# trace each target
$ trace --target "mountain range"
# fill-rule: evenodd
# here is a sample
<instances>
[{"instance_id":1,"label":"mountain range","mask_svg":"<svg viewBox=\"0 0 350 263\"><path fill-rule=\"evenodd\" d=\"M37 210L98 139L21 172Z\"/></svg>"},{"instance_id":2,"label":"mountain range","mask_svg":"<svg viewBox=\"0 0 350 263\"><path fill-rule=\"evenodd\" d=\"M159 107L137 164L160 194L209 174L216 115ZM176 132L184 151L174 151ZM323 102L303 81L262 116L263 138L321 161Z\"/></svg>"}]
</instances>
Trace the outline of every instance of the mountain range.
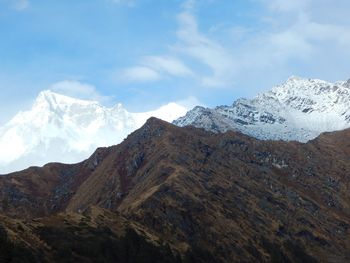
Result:
<instances>
[{"instance_id":1,"label":"mountain range","mask_svg":"<svg viewBox=\"0 0 350 263\"><path fill-rule=\"evenodd\" d=\"M85 161L75 164L50 163L41 168L35 167L0 177L0 262L9 262L186 262L215 263L250 262L350 262L350 208L349 181L350 129L331 133L325 133L306 143L258 140L238 132L215 133L192 127L181 128L152 117L139 129L131 134L120 145L104 148L99 148Z\"/></svg>"},{"instance_id":2,"label":"mountain range","mask_svg":"<svg viewBox=\"0 0 350 263\"><path fill-rule=\"evenodd\" d=\"M160 118L166 121L172 121L186 113L186 108L175 103L170 103L154 111L139 113L129 113L120 103L110 109L95 101L79 100L47 90L39 94L30 110L19 113L0 129L0 174L24 169L30 166L40 166L52 161L68 163L79 162L90 156L97 147L110 146L119 143L130 133L143 125L148 118L152 116Z\"/></svg>"},{"instance_id":3,"label":"mountain range","mask_svg":"<svg viewBox=\"0 0 350 263\"><path fill-rule=\"evenodd\" d=\"M230 106L219 106L213 109L198 106L188 112L186 108L175 103L170 103L153 111L141 113L130 113L120 104L110 108L105 107L95 101L80 100L62 95L48 90L40 93L29 111L20 112L6 124L0 128L0 174L16 171L32 166L40 166L50 162L72 163L81 161L88 157L98 147L109 146L119 143L131 132L142 126L149 117L157 117L181 127L190 125L217 133L230 130L239 131L255 138L266 140L278 140L306 142L316 137L323 132L341 130L350 127L350 80L333 83L315 79L305 79L297 77L291 77L284 84L277 86L253 99L239 99Z\"/></svg>"},{"instance_id":4,"label":"mountain range","mask_svg":"<svg viewBox=\"0 0 350 263\"><path fill-rule=\"evenodd\" d=\"M321 133L329 131L343 130L350 127L350 80L331 83L322 80L314 79L306 79L293 76L288 79L284 84L277 86L266 92L259 95L253 99L239 99L230 106L219 106L213 109L201 107L196 107L184 116L175 121L174 124L182 127L190 125L210 131L215 132L224 132L228 130L235 130L259 139L268 140L282 140L289 141L294 140L302 142L306 142L317 137Z\"/></svg>"},{"instance_id":5,"label":"mountain range","mask_svg":"<svg viewBox=\"0 0 350 263\"><path fill-rule=\"evenodd\" d=\"M213 109L197 107L185 114L186 109L176 104L169 104L154 112L140 113L129 113L120 105L108 109L95 102L79 100L47 91L40 93L31 110L19 114L0 130L1 156L3 160L15 161L17 156L27 161L52 159L61 154L63 158L72 158L70 153L77 153L78 158L100 145L86 160L73 164L51 163L0 176L0 262L71 262L170 263L301 262L350 262L350 196L349 191L350 157L349 101L350 81L331 84L324 81L292 77L285 83L251 100L239 99L230 106L220 106ZM156 115L170 121L184 114L172 124L153 117L143 124L146 118ZM120 141L119 145L109 146Z\"/></svg>"}]
</instances>

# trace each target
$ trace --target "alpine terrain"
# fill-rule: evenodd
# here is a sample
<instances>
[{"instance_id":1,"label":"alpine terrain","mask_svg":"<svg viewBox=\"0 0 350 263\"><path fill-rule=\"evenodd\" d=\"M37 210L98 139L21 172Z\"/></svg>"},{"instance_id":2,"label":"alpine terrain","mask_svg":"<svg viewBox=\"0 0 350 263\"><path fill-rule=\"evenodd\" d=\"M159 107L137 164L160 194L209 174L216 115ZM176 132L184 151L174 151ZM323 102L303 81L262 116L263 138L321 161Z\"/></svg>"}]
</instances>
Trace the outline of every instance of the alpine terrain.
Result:
<instances>
[{"instance_id":1,"label":"alpine terrain","mask_svg":"<svg viewBox=\"0 0 350 263\"><path fill-rule=\"evenodd\" d=\"M86 159L97 147L114 145L122 141L129 133L142 126L149 117L154 116L167 121L171 121L185 114L186 108L175 103L170 103L154 111L141 113L130 113L119 104L111 108L107 108L94 101L79 100L47 90L40 93L29 111L19 113L0 129L0 174L15 171L35 165L39 166L52 161L72 163Z\"/></svg>"},{"instance_id":2,"label":"alpine terrain","mask_svg":"<svg viewBox=\"0 0 350 263\"><path fill-rule=\"evenodd\" d=\"M174 124L182 127L190 125L208 130L214 132L224 132L228 130L235 130L259 139L268 140L284 140L289 141L293 140L304 142L313 139L323 132L341 130L350 127L350 80L333 83L315 79L305 79L297 77L291 77L283 84L275 87L271 90L261 94L252 100L244 99L240 99L236 101L230 106L219 106L214 109L200 107L196 107L184 116L174 121Z\"/></svg>"},{"instance_id":3,"label":"alpine terrain","mask_svg":"<svg viewBox=\"0 0 350 263\"><path fill-rule=\"evenodd\" d=\"M192 127L181 128L151 117L144 126L130 135L119 145L106 148L99 148L88 160L75 164L50 163L41 168L35 167L0 177L0 262L157 262L161 263L184 262L230 263L235 262L350 262L350 161L350 129L331 133L324 133L308 143L258 140L238 132L214 133Z\"/></svg>"}]
</instances>

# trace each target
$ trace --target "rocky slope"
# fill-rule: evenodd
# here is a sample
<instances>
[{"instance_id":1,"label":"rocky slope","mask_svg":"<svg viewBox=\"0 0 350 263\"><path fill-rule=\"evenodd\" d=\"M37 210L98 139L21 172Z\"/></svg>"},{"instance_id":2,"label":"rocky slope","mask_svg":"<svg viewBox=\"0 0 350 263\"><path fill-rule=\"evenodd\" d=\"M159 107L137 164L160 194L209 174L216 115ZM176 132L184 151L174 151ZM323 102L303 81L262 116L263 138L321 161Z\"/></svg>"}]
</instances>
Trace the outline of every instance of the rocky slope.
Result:
<instances>
[{"instance_id":1,"label":"rocky slope","mask_svg":"<svg viewBox=\"0 0 350 263\"><path fill-rule=\"evenodd\" d=\"M243 99L236 100L231 106L220 106L213 109L197 107L190 111L184 116L173 122L181 127L190 125L215 132L224 132L228 130L235 130L259 139L270 140L284 140L289 141L293 140L305 142L316 137L323 132L341 130L350 127L350 81L344 82L329 83L325 81L314 79L306 79L295 77L290 77L285 84L275 87L271 90L262 94L251 100Z\"/></svg>"},{"instance_id":2,"label":"rocky slope","mask_svg":"<svg viewBox=\"0 0 350 263\"><path fill-rule=\"evenodd\" d=\"M97 147L113 145L119 143L130 133L143 125L147 119L153 116L167 121L171 121L186 113L186 108L172 102L154 111L141 113L130 113L119 104L111 108L105 107L94 101L80 100L58 94L48 90L40 93L29 111L21 112L0 129L0 174L28 168L30 166L40 166L53 161L72 163L84 160L90 156Z\"/></svg>"},{"instance_id":3,"label":"rocky slope","mask_svg":"<svg viewBox=\"0 0 350 263\"><path fill-rule=\"evenodd\" d=\"M114 249L119 249L129 228L138 235L157 258L167 257L170 262L344 262L350 261L350 196L349 186L350 162L350 130L323 134L316 139L306 143L275 141L260 141L237 132L213 133L191 127L180 128L151 117L143 127L130 135L120 145L106 148L100 148L86 161L73 165L53 163L40 168L33 168L0 177L0 210L3 217L0 224L9 237L10 242L43 261L59 261L59 242L76 258L88 258L93 251L113 261L117 257L109 252L113 249L100 252L101 245L115 239ZM75 245L79 241L88 244L81 249ZM60 241L55 242L51 235L57 236ZM159 261L140 261L134 262L163 262Z\"/></svg>"}]
</instances>

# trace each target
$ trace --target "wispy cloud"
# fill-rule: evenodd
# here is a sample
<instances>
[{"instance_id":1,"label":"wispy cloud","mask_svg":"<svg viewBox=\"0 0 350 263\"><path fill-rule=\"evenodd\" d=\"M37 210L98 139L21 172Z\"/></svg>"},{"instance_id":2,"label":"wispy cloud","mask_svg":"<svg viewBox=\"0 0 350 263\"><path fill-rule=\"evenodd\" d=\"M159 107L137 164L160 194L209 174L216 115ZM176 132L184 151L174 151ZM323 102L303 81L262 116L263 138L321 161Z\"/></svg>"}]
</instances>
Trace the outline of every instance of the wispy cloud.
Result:
<instances>
[{"instance_id":1,"label":"wispy cloud","mask_svg":"<svg viewBox=\"0 0 350 263\"><path fill-rule=\"evenodd\" d=\"M337 50L343 52L350 49L350 37L348 33L350 29L350 24L325 21L323 11L312 7L321 6L328 6L332 8L334 2L327 0L320 1L310 0L295 0L291 1L279 0L261 0L271 11L269 18L272 26L267 28L265 31L251 36L252 41L254 39L260 43L250 49L256 53L260 53L265 55L267 59L280 63L287 63L291 59L296 59L311 60L323 53L333 52ZM329 13L337 13L336 10L329 10ZM350 7L350 3L346 6Z\"/></svg>"},{"instance_id":2,"label":"wispy cloud","mask_svg":"<svg viewBox=\"0 0 350 263\"><path fill-rule=\"evenodd\" d=\"M126 5L130 7L135 6L135 1L133 0L107 0L110 2L116 4L121 4Z\"/></svg>"},{"instance_id":3,"label":"wispy cloud","mask_svg":"<svg viewBox=\"0 0 350 263\"><path fill-rule=\"evenodd\" d=\"M11 8L15 10L20 11L24 10L28 8L30 4L29 0L9 0L8 3Z\"/></svg>"},{"instance_id":4,"label":"wispy cloud","mask_svg":"<svg viewBox=\"0 0 350 263\"><path fill-rule=\"evenodd\" d=\"M194 108L196 106L205 106L203 107L207 106L205 105L195 97L191 96L189 97L175 102L175 103L180 105L184 107L189 110Z\"/></svg>"},{"instance_id":5,"label":"wispy cloud","mask_svg":"<svg viewBox=\"0 0 350 263\"><path fill-rule=\"evenodd\" d=\"M101 95L93 85L88 84L84 83L74 80L64 80L66 81L62 81L52 84L49 88L49 89L60 94L82 99L99 101L100 102L108 102L112 99L111 98L106 96Z\"/></svg>"},{"instance_id":6,"label":"wispy cloud","mask_svg":"<svg viewBox=\"0 0 350 263\"><path fill-rule=\"evenodd\" d=\"M168 44L169 48L168 52L161 56L156 55L140 58L136 68L141 67L153 77L147 78L137 78L141 81L157 81L170 77L184 77L197 82L201 87L235 87L237 82L252 75L263 77L272 72L279 72L279 74L296 74L294 65L308 65L316 71L326 62L327 55L334 60L341 58L343 54L350 55L350 20L344 18L350 5L347 0L339 0L335 6L332 0L252 0L252 3L261 3L261 15L256 15L255 19L259 26L253 24L250 29L246 24L226 26L218 26L212 25L206 33L199 25L201 17L196 15L198 13L196 0L187 0L182 3L181 10L177 15L178 27L176 31L176 42ZM213 36L226 31L228 37L218 39ZM324 18L325 11L330 18ZM212 33L213 28L218 32Z\"/></svg>"},{"instance_id":7,"label":"wispy cloud","mask_svg":"<svg viewBox=\"0 0 350 263\"><path fill-rule=\"evenodd\" d=\"M309 5L311 1L309 0L261 0L262 2L268 6L271 10L276 11L288 12L293 11L299 10L303 9Z\"/></svg>"},{"instance_id":8,"label":"wispy cloud","mask_svg":"<svg viewBox=\"0 0 350 263\"><path fill-rule=\"evenodd\" d=\"M137 79L141 81L157 81L167 76L182 77L188 77L199 81L200 85L211 87L224 87L229 86L232 81L232 72L234 72L235 65L233 57L221 44L207 37L199 31L197 19L193 13L196 4L196 0L188 0L182 3L182 11L177 17L179 26L176 34L177 38L177 42L172 44L168 54L161 56L155 55L141 58L139 63L143 67L137 66L122 71L122 75L127 76L131 80L133 75L140 76ZM193 59L198 63L208 68L211 73L196 72L183 62L188 59ZM140 70L144 74L138 74ZM150 77L143 77L145 75Z\"/></svg>"},{"instance_id":9,"label":"wispy cloud","mask_svg":"<svg viewBox=\"0 0 350 263\"><path fill-rule=\"evenodd\" d=\"M130 67L123 70L117 74L117 79L126 82L149 82L156 81L160 79L161 79L161 75L156 71L149 67L145 66L133 66L135 67Z\"/></svg>"},{"instance_id":10,"label":"wispy cloud","mask_svg":"<svg viewBox=\"0 0 350 263\"><path fill-rule=\"evenodd\" d=\"M189 12L189 11L193 11L194 8L197 2L197 0L187 0L183 2L182 6L183 10Z\"/></svg>"},{"instance_id":11,"label":"wispy cloud","mask_svg":"<svg viewBox=\"0 0 350 263\"><path fill-rule=\"evenodd\" d=\"M168 76L181 77L186 77L194 75L190 68L185 65L182 61L174 57L168 56L147 56L142 58L141 58L137 66L130 67L125 69L121 71L117 74L117 79L126 82L151 82L160 80Z\"/></svg>"},{"instance_id":12,"label":"wispy cloud","mask_svg":"<svg viewBox=\"0 0 350 263\"><path fill-rule=\"evenodd\" d=\"M183 54L191 57L195 59L200 63L210 68L211 72L209 75L205 74L206 75L199 74L201 84L205 86L214 87L224 87L229 85L232 80L232 74L236 66L232 53L230 52L219 43L207 37L199 31L196 18L192 12L192 8L186 8L183 12L178 15L179 27L177 32L178 42L175 46L175 50ZM193 5L192 1L189 2Z\"/></svg>"},{"instance_id":13,"label":"wispy cloud","mask_svg":"<svg viewBox=\"0 0 350 263\"><path fill-rule=\"evenodd\" d=\"M184 77L185 76L189 76L193 75L193 73L189 67L185 65L182 61L174 57L166 56L146 56L148 57L144 57L140 63L160 73L165 73L174 76Z\"/></svg>"}]
</instances>

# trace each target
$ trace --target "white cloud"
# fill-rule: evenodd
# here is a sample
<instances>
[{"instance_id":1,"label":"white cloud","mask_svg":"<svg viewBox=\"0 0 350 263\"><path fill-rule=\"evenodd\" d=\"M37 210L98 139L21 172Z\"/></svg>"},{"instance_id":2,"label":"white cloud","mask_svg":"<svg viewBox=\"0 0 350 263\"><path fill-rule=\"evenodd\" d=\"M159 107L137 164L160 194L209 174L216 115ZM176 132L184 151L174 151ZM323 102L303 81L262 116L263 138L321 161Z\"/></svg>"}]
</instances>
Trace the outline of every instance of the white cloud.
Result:
<instances>
[{"instance_id":1,"label":"white cloud","mask_svg":"<svg viewBox=\"0 0 350 263\"><path fill-rule=\"evenodd\" d=\"M152 82L161 79L161 77L159 73L153 69L149 67L145 66L137 66L133 67L127 68L118 73L117 79L127 82Z\"/></svg>"},{"instance_id":2,"label":"white cloud","mask_svg":"<svg viewBox=\"0 0 350 263\"><path fill-rule=\"evenodd\" d=\"M254 79L274 79L268 86L293 74L305 74L309 77L314 77L330 79L341 75L336 68L341 69L343 76L346 71L344 66L346 59L350 54L350 19L330 19L324 16L325 12L332 15L339 13L339 6L335 7L331 0L322 0L318 1L312 0L300 1L274 0L257 0L264 4L265 11L260 14L261 26L249 28L240 28L237 33L237 26L233 26L231 30L227 31L231 33L232 53L239 68L235 68L237 83L249 83L248 85L256 86L253 81L248 80L249 76L255 76ZM344 8L350 6L350 2L339 0L339 4Z\"/></svg>"},{"instance_id":3,"label":"white cloud","mask_svg":"<svg viewBox=\"0 0 350 263\"><path fill-rule=\"evenodd\" d=\"M148 67L160 73L166 73L170 75L182 77L180 76L190 76L193 74L191 70L180 60L176 58L168 56L147 56L142 60L141 64L143 64Z\"/></svg>"},{"instance_id":4,"label":"white cloud","mask_svg":"<svg viewBox=\"0 0 350 263\"><path fill-rule=\"evenodd\" d=\"M175 47L176 50L186 55L196 59L199 62L207 66L211 69L211 74L200 76L201 85L212 87L219 87L230 86L232 81L232 74L236 67L233 55L219 43L207 37L199 31L197 21L194 15L189 11L186 10L178 15L178 19L180 26L177 34L179 41Z\"/></svg>"},{"instance_id":5,"label":"white cloud","mask_svg":"<svg viewBox=\"0 0 350 263\"><path fill-rule=\"evenodd\" d=\"M333 0L257 0L264 4L268 12L262 13L260 18L264 26L260 27L248 28L241 26L233 25L230 32L234 34L233 38L227 38L225 46L218 41L199 31L198 23L193 11L195 2L190 0L185 2L183 11L178 15L179 27L177 34L179 42L175 47L180 52L194 58L211 69L212 74L208 76L201 74L201 84L208 86L234 86L237 79L253 74L270 74L277 71L283 70L294 74L292 66L298 63L312 65L314 71L320 67L319 63L327 64L327 58L335 61L350 55L350 18L340 10L349 10L350 2L346 0L339 0L336 5ZM225 31L224 27L216 30ZM330 15L332 19L327 19Z\"/></svg>"},{"instance_id":6,"label":"white cloud","mask_svg":"<svg viewBox=\"0 0 350 263\"><path fill-rule=\"evenodd\" d=\"M182 6L183 10L187 11L188 12L193 10L197 2L196 0L187 0L183 2Z\"/></svg>"},{"instance_id":7,"label":"white cloud","mask_svg":"<svg viewBox=\"0 0 350 263\"><path fill-rule=\"evenodd\" d=\"M271 17L275 17L276 22L283 18L284 14L279 16L278 11L288 11L288 13L296 18L283 27L278 28L278 30L269 32L265 39L265 43L274 53L279 52L284 60L292 58L312 59L312 56L323 52L338 50L345 50L350 48L350 37L348 33L350 30L350 24L332 23L323 22L323 14L320 14L313 10L308 8L309 6L320 4L333 4L327 0L322 0L321 2L309 0L307 1L295 0L291 1L269 0L270 5L276 6L276 12L272 13Z\"/></svg>"},{"instance_id":8,"label":"white cloud","mask_svg":"<svg viewBox=\"0 0 350 263\"><path fill-rule=\"evenodd\" d=\"M180 105L184 107L189 110L194 108L196 106L206 106L195 97L193 96L191 96L187 98L182 100L176 101L175 103Z\"/></svg>"},{"instance_id":9,"label":"white cloud","mask_svg":"<svg viewBox=\"0 0 350 263\"><path fill-rule=\"evenodd\" d=\"M156 81L169 77L182 77L197 81L201 86L210 87L233 87L239 83L248 83L250 76L256 76L264 78L272 72L276 75L298 74L305 66L309 72L316 72L327 64L330 58L334 64L350 54L350 21L345 10L350 9L350 2L346 0L338 0L336 6L332 0L250 0L255 3L262 3L261 13L255 17L257 24L249 28L244 25L232 25L229 29L226 23L220 21L220 26L213 25L209 28L209 33L199 29L198 21L196 14L196 6L199 1L193 0L183 1L181 12L177 15L178 27L176 34L177 39L175 43L170 43L168 52L161 56L156 55L140 58L136 68L142 67L152 77L139 79ZM219 35L224 33L228 36L220 41L212 36ZM210 31L214 28L215 32Z\"/></svg>"},{"instance_id":10,"label":"white cloud","mask_svg":"<svg viewBox=\"0 0 350 263\"><path fill-rule=\"evenodd\" d=\"M140 60L139 65L132 67L127 68L118 73L117 79L127 82L150 82L157 81L167 76L184 77L193 75L192 71L180 60L174 57L166 56L146 56Z\"/></svg>"},{"instance_id":11,"label":"white cloud","mask_svg":"<svg viewBox=\"0 0 350 263\"><path fill-rule=\"evenodd\" d=\"M232 76L236 66L232 54L217 42L208 38L199 31L196 18L193 14L194 8L196 4L196 0L188 0L182 3L182 11L178 16L179 27L176 33L178 39L177 43L173 44L169 54L161 56L150 56L142 58L138 66L127 69L122 72L124 79L132 80L136 77L139 81L154 81L159 80L169 75L175 77L186 77L198 80L201 85L209 87L226 87L231 85L233 79ZM198 63L208 68L211 72L194 72L179 58L184 56L184 59L193 59Z\"/></svg>"},{"instance_id":12,"label":"white cloud","mask_svg":"<svg viewBox=\"0 0 350 263\"><path fill-rule=\"evenodd\" d=\"M50 88L53 91L58 93L76 98L84 99L89 100L94 100L102 102L106 102L110 100L110 98L106 96L101 95L96 89L95 87L89 84L82 83L78 81L72 80L63 80L65 81L58 82L51 85Z\"/></svg>"},{"instance_id":13,"label":"white cloud","mask_svg":"<svg viewBox=\"0 0 350 263\"><path fill-rule=\"evenodd\" d=\"M270 9L274 11L278 11L285 12L301 10L308 6L310 4L310 0L261 0L266 4L267 4Z\"/></svg>"},{"instance_id":14,"label":"white cloud","mask_svg":"<svg viewBox=\"0 0 350 263\"><path fill-rule=\"evenodd\" d=\"M134 6L135 5L135 1L133 0L107 0L110 2L116 4L121 4L126 5L130 7Z\"/></svg>"},{"instance_id":15,"label":"white cloud","mask_svg":"<svg viewBox=\"0 0 350 263\"><path fill-rule=\"evenodd\" d=\"M28 8L30 3L29 0L11 0L10 2L10 6L14 9L20 11L24 10L24 9Z\"/></svg>"}]
</instances>

